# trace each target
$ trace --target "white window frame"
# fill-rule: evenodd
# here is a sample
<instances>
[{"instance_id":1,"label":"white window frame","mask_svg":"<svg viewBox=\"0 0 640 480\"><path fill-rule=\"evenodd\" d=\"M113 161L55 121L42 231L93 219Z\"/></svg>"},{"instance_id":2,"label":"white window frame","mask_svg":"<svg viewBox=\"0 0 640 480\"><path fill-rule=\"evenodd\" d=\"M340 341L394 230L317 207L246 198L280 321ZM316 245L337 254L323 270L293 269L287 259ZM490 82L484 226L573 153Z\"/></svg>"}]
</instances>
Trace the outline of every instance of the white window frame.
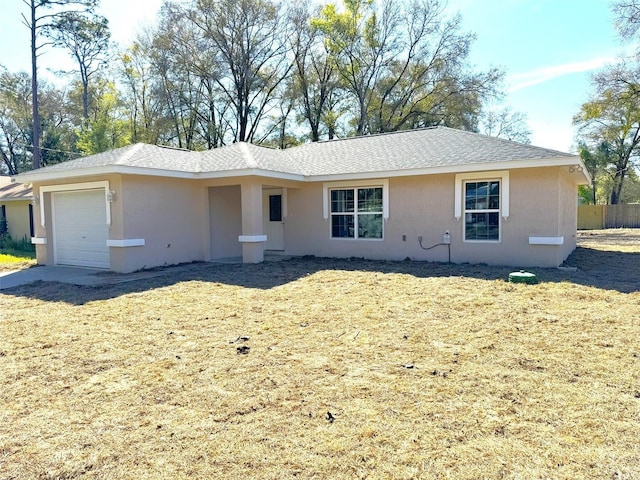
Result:
<instances>
[{"instance_id":1,"label":"white window frame","mask_svg":"<svg viewBox=\"0 0 640 480\"><path fill-rule=\"evenodd\" d=\"M389 184L388 179L381 179L379 180L347 181L335 182L328 182L323 184L323 217L325 221L329 221L329 236L332 240L363 241L382 241L384 238L384 224L389 217ZM351 238L347 237L332 237L330 217L331 217L330 198L330 194L331 190L338 190L351 189L355 190L364 188L382 188L382 209L383 225L382 238L362 238L355 235ZM357 224L357 207L353 213L356 218L356 226ZM357 197L353 200L357 203Z\"/></svg>"},{"instance_id":2,"label":"white window frame","mask_svg":"<svg viewBox=\"0 0 640 480\"><path fill-rule=\"evenodd\" d=\"M509 204L510 196L509 171L494 171L492 172L478 172L459 174L455 175L455 194L454 215L457 220L464 219L461 223L463 242L474 243L490 243L494 244L502 242L503 224L503 220L508 220L510 213ZM499 226L499 240L467 240L466 236L464 216L466 210L465 205L465 189L464 187L467 182L478 182L481 181L500 181L500 202L499 215L501 219ZM495 212L495 208L490 211Z\"/></svg>"}]
</instances>

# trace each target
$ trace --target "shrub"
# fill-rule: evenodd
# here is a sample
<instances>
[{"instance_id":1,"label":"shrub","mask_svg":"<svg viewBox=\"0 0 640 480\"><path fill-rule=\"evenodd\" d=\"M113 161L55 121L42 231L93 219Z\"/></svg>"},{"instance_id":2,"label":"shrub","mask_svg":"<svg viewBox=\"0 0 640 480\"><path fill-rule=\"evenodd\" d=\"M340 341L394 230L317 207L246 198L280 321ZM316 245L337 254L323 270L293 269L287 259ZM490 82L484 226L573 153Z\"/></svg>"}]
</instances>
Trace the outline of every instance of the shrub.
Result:
<instances>
[{"instance_id":1,"label":"shrub","mask_svg":"<svg viewBox=\"0 0 640 480\"><path fill-rule=\"evenodd\" d=\"M5 231L4 233L0 233L0 250L9 250L21 252L31 253L35 253L35 246L31 244L29 240L26 235L21 238L23 239L14 239ZM0 229L1 231L1 224Z\"/></svg>"}]
</instances>

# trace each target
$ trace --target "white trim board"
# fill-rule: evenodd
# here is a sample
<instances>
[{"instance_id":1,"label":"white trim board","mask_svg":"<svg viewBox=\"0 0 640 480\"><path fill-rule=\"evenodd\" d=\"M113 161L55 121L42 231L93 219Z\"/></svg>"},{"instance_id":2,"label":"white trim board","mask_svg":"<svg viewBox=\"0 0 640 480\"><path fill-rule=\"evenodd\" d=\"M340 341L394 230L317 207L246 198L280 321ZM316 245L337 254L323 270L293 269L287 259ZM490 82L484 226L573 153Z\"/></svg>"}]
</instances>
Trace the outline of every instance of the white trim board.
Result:
<instances>
[{"instance_id":1,"label":"white trim board","mask_svg":"<svg viewBox=\"0 0 640 480\"><path fill-rule=\"evenodd\" d=\"M241 235L238 237L238 241L242 243L255 243L266 242L267 240L267 235Z\"/></svg>"},{"instance_id":2,"label":"white trim board","mask_svg":"<svg viewBox=\"0 0 640 480\"><path fill-rule=\"evenodd\" d=\"M510 188L509 181L509 171L505 170L499 171L488 171L458 174L455 177L454 198L454 216L458 221L462 216L463 192L463 182L470 180L501 180L500 205L500 214L505 220L510 216L509 203L509 192Z\"/></svg>"},{"instance_id":3,"label":"white trim board","mask_svg":"<svg viewBox=\"0 0 640 480\"><path fill-rule=\"evenodd\" d=\"M143 238L141 239L108 239L106 243L108 247L130 247L145 246L145 239Z\"/></svg>"},{"instance_id":4,"label":"white trim board","mask_svg":"<svg viewBox=\"0 0 640 480\"><path fill-rule=\"evenodd\" d=\"M329 216L329 190L336 188L348 188L371 187L382 187L383 192L383 219L386 220L389 218L389 181L386 179L370 180L353 180L334 182L329 182L323 183L323 216L324 220L328 220Z\"/></svg>"},{"instance_id":5,"label":"white trim board","mask_svg":"<svg viewBox=\"0 0 640 480\"><path fill-rule=\"evenodd\" d=\"M549 236L545 237L541 236L530 236L527 242L531 245L551 245L558 246L564 244L564 236Z\"/></svg>"},{"instance_id":6,"label":"white trim board","mask_svg":"<svg viewBox=\"0 0 640 480\"><path fill-rule=\"evenodd\" d=\"M107 197L109 193L109 181L98 181L94 182L87 182L68 184L45 186L41 186L39 190L40 198L40 215L41 225L45 227L45 206L44 193L71 191L98 189L104 189L106 214L107 225L111 225L111 214L110 203Z\"/></svg>"}]
</instances>

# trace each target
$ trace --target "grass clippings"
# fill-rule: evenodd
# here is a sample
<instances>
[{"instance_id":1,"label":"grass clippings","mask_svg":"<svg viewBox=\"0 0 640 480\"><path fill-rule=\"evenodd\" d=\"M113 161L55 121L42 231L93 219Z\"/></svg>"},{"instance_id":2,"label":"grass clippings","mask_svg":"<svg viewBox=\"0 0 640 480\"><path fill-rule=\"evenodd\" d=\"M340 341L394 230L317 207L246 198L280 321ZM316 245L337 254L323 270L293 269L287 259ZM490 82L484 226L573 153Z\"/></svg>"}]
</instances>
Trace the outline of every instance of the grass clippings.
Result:
<instances>
[{"instance_id":1,"label":"grass clippings","mask_svg":"<svg viewBox=\"0 0 640 480\"><path fill-rule=\"evenodd\" d=\"M0 479L116 479L299 478L510 479L640 478L640 300L636 269L621 280L594 258L607 250L583 245L576 253L589 265L574 272L538 269L538 285L508 284L508 268L444 265L415 262L373 262L306 258L258 265L198 265L178 275L98 288L41 283L0 293ZM639 243L624 253L627 268L639 265ZM581 264L572 256L568 264Z\"/></svg>"}]
</instances>

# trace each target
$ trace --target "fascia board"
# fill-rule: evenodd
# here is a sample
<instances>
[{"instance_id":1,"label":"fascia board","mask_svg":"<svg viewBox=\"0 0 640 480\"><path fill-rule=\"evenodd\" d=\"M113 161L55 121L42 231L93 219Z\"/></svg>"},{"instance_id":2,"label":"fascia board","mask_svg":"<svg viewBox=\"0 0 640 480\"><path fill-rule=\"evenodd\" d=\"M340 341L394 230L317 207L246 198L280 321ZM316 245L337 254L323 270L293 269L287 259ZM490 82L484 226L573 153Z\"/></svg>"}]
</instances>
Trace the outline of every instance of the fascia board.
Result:
<instances>
[{"instance_id":1,"label":"fascia board","mask_svg":"<svg viewBox=\"0 0 640 480\"><path fill-rule=\"evenodd\" d=\"M33 195L31 194L28 196L22 197L18 197L0 198L0 203L22 202L29 202L33 201Z\"/></svg>"},{"instance_id":2,"label":"fascia board","mask_svg":"<svg viewBox=\"0 0 640 480\"><path fill-rule=\"evenodd\" d=\"M17 182L24 183L29 183L95 176L110 174L127 174L189 179L210 179L234 177L246 177L255 176L300 182L319 182L413 176L501 170L556 166L576 166L581 168L583 184L591 184L591 179L584 164L579 156L564 156L555 158L522 160L501 162L490 162L456 165L452 165L400 170L357 172L333 174L306 175L252 168L220 171L198 172L193 172L141 167L114 165L41 173L37 171L24 173L14 177Z\"/></svg>"},{"instance_id":3,"label":"fascia board","mask_svg":"<svg viewBox=\"0 0 640 480\"><path fill-rule=\"evenodd\" d=\"M283 180L289 180L299 182L303 182L307 180L306 176L299 174L273 171L262 169L237 169L235 170L231 170L197 173L195 178L204 179L229 178L230 177L248 177L252 176L278 179Z\"/></svg>"},{"instance_id":4,"label":"fascia board","mask_svg":"<svg viewBox=\"0 0 640 480\"><path fill-rule=\"evenodd\" d=\"M14 177L15 181L21 183L36 183L54 180L65 180L70 178L74 178L101 175L113 173L114 167L112 166L99 166L101 167L96 167L50 172L31 171L20 174Z\"/></svg>"},{"instance_id":5,"label":"fascia board","mask_svg":"<svg viewBox=\"0 0 640 480\"><path fill-rule=\"evenodd\" d=\"M351 180L383 178L388 177L400 177L426 175L449 174L453 174L473 172L487 172L504 170L556 166L572 166L574 165L582 167L585 174L585 180L589 179L588 174L579 156L573 157L561 157L545 159L538 159L498 162L491 162L446 166L442 166L423 168L389 171L377 171L322 175L311 175L307 177L307 181L330 181Z\"/></svg>"},{"instance_id":6,"label":"fascia board","mask_svg":"<svg viewBox=\"0 0 640 480\"><path fill-rule=\"evenodd\" d=\"M259 176L284 180L291 180L301 182L306 181L303 175L272 171L261 169L244 169L208 172L192 172L129 166L111 165L107 166L93 167L51 172L26 172L15 177L15 180L20 183L38 183L47 181L64 180L75 178L88 177L112 174L121 174L152 176L189 179L200 179L223 178L238 176Z\"/></svg>"}]
</instances>

